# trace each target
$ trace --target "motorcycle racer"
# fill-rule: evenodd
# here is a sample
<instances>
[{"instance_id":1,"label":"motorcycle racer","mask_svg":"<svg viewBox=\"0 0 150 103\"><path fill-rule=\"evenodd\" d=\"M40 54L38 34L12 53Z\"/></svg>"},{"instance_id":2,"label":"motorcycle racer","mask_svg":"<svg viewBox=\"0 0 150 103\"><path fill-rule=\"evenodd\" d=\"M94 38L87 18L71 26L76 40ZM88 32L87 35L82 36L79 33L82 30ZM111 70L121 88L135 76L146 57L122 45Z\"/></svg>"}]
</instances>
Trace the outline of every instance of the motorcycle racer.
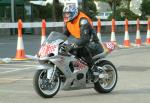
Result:
<instances>
[{"instance_id":1,"label":"motorcycle racer","mask_svg":"<svg viewBox=\"0 0 150 103\"><path fill-rule=\"evenodd\" d=\"M92 57L97 54L99 54L103 52L103 48L101 44L100 45L99 40L93 27L92 21L87 15L80 11L74 6L68 5L64 7L63 12L63 16L65 24L64 35L65 35L69 38L67 39L70 43L71 40L71 45L67 45L63 44L63 48L65 47L67 50L68 51L76 50L77 51L76 56L79 57L84 57L90 69L93 73L95 75L99 75L99 73L97 74L98 69L97 68L94 64L92 60Z\"/></svg>"}]
</instances>

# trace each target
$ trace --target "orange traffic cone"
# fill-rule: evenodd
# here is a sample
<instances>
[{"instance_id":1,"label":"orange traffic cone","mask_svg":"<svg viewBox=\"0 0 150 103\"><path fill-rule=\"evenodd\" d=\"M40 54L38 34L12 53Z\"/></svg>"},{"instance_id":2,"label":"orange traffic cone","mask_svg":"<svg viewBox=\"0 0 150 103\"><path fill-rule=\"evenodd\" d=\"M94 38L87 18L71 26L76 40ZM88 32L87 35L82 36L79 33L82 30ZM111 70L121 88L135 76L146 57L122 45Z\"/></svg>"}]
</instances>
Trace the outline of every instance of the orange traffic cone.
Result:
<instances>
[{"instance_id":1,"label":"orange traffic cone","mask_svg":"<svg viewBox=\"0 0 150 103\"><path fill-rule=\"evenodd\" d=\"M150 17L148 20L147 29L147 33L146 44L150 45Z\"/></svg>"},{"instance_id":2,"label":"orange traffic cone","mask_svg":"<svg viewBox=\"0 0 150 103\"><path fill-rule=\"evenodd\" d=\"M116 42L115 31L115 19L112 19L112 27L111 38L111 42L115 43L116 45L117 43Z\"/></svg>"},{"instance_id":3,"label":"orange traffic cone","mask_svg":"<svg viewBox=\"0 0 150 103\"><path fill-rule=\"evenodd\" d=\"M100 42L102 42L101 35L101 23L100 18L98 18L97 29L97 36Z\"/></svg>"},{"instance_id":4,"label":"orange traffic cone","mask_svg":"<svg viewBox=\"0 0 150 103\"><path fill-rule=\"evenodd\" d=\"M128 48L129 46L130 48L130 43L128 30L128 19L126 19L125 22L125 32L124 43L124 47Z\"/></svg>"},{"instance_id":5,"label":"orange traffic cone","mask_svg":"<svg viewBox=\"0 0 150 103\"><path fill-rule=\"evenodd\" d=\"M42 34L41 39L41 46L46 39L46 22L43 18L42 22L42 26L41 30Z\"/></svg>"},{"instance_id":6,"label":"orange traffic cone","mask_svg":"<svg viewBox=\"0 0 150 103\"><path fill-rule=\"evenodd\" d=\"M27 60L26 55L25 57L25 52L24 47L22 35L22 22L20 18L18 21L18 35L17 48L16 56L14 60Z\"/></svg>"},{"instance_id":7,"label":"orange traffic cone","mask_svg":"<svg viewBox=\"0 0 150 103\"><path fill-rule=\"evenodd\" d=\"M137 20L137 26L136 37L136 41L135 39L136 46L141 46L142 43L141 42L140 29L140 22L138 18Z\"/></svg>"}]
</instances>

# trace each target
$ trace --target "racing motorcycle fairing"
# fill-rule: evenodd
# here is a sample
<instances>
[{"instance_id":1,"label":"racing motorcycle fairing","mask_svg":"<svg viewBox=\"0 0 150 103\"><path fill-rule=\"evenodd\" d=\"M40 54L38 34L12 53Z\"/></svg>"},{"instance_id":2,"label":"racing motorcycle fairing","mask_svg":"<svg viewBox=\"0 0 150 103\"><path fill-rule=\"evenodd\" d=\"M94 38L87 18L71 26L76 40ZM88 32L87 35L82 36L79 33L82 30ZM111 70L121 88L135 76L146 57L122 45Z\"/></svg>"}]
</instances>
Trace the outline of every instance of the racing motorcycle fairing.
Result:
<instances>
[{"instance_id":1,"label":"racing motorcycle fairing","mask_svg":"<svg viewBox=\"0 0 150 103\"><path fill-rule=\"evenodd\" d=\"M61 89L66 90L78 89L85 88L86 86L86 74L88 70L88 67L86 63L83 63L83 61L77 59L73 56L69 56L67 57L59 55L58 56L54 56L46 58L44 60L48 60L52 62L54 64L55 64L58 69L63 73L65 78L65 82L63 82L63 87L62 85ZM43 66L45 67L48 69L51 69L46 67L48 67L49 66ZM40 59L43 60L42 58Z\"/></svg>"},{"instance_id":2,"label":"racing motorcycle fairing","mask_svg":"<svg viewBox=\"0 0 150 103\"><path fill-rule=\"evenodd\" d=\"M66 38L66 36L60 33L56 32L52 32L48 37L47 39L42 45L40 49L38 54L39 60L40 61L49 61L49 64L45 64L41 63L41 68L39 65L39 69L47 69L47 75L52 74L48 72L52 72L52 71L48 69L53 69L53 65L59 69L65 78L65 81L62 82L61 89L65 90L69 90L85 88L89 87L86 85L88 84L87 79L87 74L89 69L86 63L80 59L75 57L74 55L69 54L68 56L60 55L59 52L59 47L61 43L65 42ZM99 54L93 57L93 59L102 58L106 56L107 52L103 52L105 53ZM107 43L105 47L110 47L110 46L107 45L110 45L113 47L112 44L109 44ZM46 77L50 78L49 76Z\"/></svg>"}]
</instances>

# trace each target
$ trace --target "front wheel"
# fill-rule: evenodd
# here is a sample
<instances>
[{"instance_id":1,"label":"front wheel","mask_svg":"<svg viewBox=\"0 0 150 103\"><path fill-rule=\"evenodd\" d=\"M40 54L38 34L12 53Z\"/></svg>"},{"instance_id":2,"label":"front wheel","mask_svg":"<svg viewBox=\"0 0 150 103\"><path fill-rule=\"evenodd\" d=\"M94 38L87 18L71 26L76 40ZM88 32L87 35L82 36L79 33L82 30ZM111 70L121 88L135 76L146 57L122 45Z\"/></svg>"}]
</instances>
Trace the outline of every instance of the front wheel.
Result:
<instances>
[{"instance_id":1,"label":"front wheel","mask_svg":"<svg viewBox=\"0 0 150 103\"><path fill-rule=\"evenodd\" d=\"M110 61L102 60L104 61L102 61L98 63L97 62L97 67L101 68L102 70L102 72L99 77L100 77L98 81L95 83L94 84L94 88L97 92L102 93L108 93L112 91L116 85L118 77L116 68L115 67Z\"/></svg>"},{"instance_id":2,"label":"front wheel","mask_svg":"<svg viewBox=\"0 0 150 103\"><path fill-rule=\"evenodd\" d=\"M34 76L33 83L33 87L34 85L35 90L39 96L40 95L42 97L47 98L51 98L56 95L59 90L60 86L61 83L60 78L57 72L55 74L53 78L51 79L53 80L49 80L47 77L47 70L37 70Z\"/></svg>"}]
</instances>

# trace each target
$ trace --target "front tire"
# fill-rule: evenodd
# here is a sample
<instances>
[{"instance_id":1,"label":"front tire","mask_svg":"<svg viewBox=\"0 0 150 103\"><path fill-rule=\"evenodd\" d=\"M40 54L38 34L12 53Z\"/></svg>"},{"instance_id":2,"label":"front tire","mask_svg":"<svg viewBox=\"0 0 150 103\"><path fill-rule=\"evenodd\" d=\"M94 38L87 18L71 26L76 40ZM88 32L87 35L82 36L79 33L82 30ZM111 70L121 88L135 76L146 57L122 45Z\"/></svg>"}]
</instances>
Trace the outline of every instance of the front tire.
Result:
<instances>
[{"instance_id":1,"label":"front tire","mask_svg":"<svg viewBox=\"0 0 150 103\"><path fill-rule=\"evenodd\" d=\"M96 65L101 68L102 68L102 72L103 70L102 74L104 77L99 79L95 84L94 82L94 89L99 93L108 93L112 91L116 85L118 77L117 71L114 65L109 61L104 60L100 62Z\"/></svg>"},{"instance_id":2,"label":"front tire","mask_svg":"<svg viewBox=\"0 0 150 103\"><path fill-rule=\"evenodd\" d=\"M48 79L47 78L47 70L37 70L34 76L33 83L34 88L37 94L42 97L47 98L51 98L56 95L59 90L61 82L60 79L59 74L58 76L57 71L54 77L54 80L51 82L50 83Z\"/></svg>"}]
</instances>

